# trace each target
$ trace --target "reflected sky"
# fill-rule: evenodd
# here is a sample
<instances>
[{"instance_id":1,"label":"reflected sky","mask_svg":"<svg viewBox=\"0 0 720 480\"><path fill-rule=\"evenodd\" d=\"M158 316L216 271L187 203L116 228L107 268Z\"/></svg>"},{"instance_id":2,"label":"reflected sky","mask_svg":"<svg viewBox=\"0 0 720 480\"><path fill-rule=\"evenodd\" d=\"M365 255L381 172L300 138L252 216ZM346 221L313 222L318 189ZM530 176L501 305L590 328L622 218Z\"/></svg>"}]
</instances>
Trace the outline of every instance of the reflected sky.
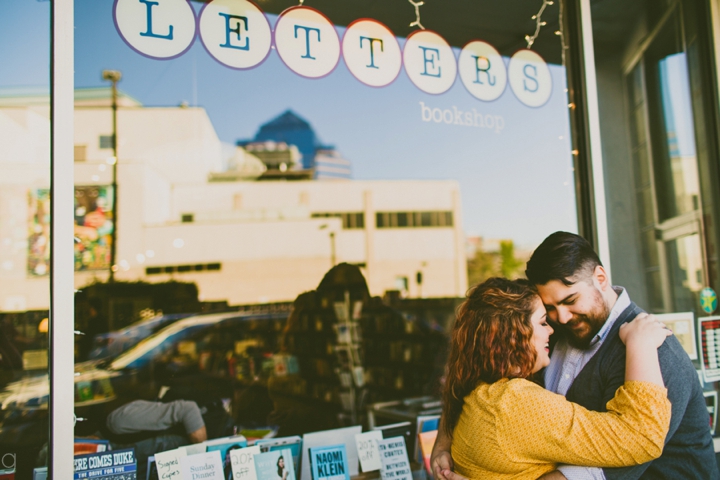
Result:
<instances>
[{"instance_id":1,"label":"reflected sky","mask_svg":"<svg viewBox=\"0 0 720 480\"><path fill-rule=\"evenodd\" d=\"M253 137L260 125L290 108L311 123L323 142L337 147L352 163L353 179L455 179L461 185L464 229L468 235L513 239L521 246L532 248L554 230L577 231L564 70L552 65L553 93L546 106L529 109L516 99L509 87L499 99L490 103L478 101L467 92L459 78L447 94L429 95L414 87L403 70L396 81L385 88L371 88L354 79L342 60L334 72L318 81L301 78L286 67L274 51L259 67L246 71L231 70L215 61L197 39L190 50L179 58L167 61L151 60L136 53L122 41L112 22L112 0L76 0L75 87L108 86L100 79L103 68L123 71L120 88L146 105L178 105L182 102L205 107L221 140L228 143ZM0 87L47 84L49 3L32 0L0 0ZM499 132L489 129L423 121L421 103L432 108L467 111L503 117L505 127ZM422 19L426 27L432 29L432 19ZM277 17L269 16L273 26Z\"/></svg>"}]
</instances>

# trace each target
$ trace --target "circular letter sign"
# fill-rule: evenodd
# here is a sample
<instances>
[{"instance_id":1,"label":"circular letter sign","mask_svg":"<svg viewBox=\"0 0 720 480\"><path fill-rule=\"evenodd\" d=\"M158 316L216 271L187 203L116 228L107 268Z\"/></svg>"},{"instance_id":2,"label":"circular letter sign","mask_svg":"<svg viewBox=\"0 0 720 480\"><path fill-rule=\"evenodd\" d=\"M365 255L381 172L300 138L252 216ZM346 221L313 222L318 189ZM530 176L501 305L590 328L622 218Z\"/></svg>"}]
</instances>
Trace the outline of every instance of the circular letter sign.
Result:
<instances>
[{"instance_id":1,"label":"circular letter sign","mask_svg":"<svg viewBox=\"0 0 720 480\"><path fill-rule=\"evenodd\" d=\"M293 71L299 75L309 78L318 78L328 75L337 65L340 55L340 41L334 26L322 13L309 7L290 7L281 13L277 21L274 34L277 51L283 62Z\"/></svg>"},{"instance_id":2,"label":"circular letter sign","mask_svg":"<svg viewBox=\"0 0 720 480\"><path fill-rule=\"evenodd\" d=\"M501 96L507 86L507 71L502 57L492 45L482 41L471 41L461 51L458 64L460 77L467 90L475 97L483 101L492 101Z\"/></svg>"},{"instance_id":3,"label":"circular letter sign","mask_svg":"<svg viewBox=\"0 0 720 480\"><path fill-rule=\"evenodd\" d=\"M200 16L199 27L201 40L210 55L223 64L232 68L241 69L247 69L255 67L266 59L270 51L272 40L272 33L269 22L261 10L254 4L247 0L213 0L203 7Z\"/></svg>"},{"instance_id":4,"label":"circular letter sign","mask_svg":"<svg viewBox=\"0 0 720 480\"><path fill-rule=\"evenodd\" d=\"M531 50L523 49L515 53L510 61L508 69L509 82L512 89L517 98L524 104L530 107L539 107L545 104L548 100L552 91L552 78L548 67L546 63L540 55Z\"/></svg>"},{"instance_id":5,"label":"circular letter sign","mask_svg":"<svg viewBox=\"0 0 720 480\"><path fill-rule=\"evenodd\" d=\"M342 41L343 58L350 71L358 80L367 85L375 87L382 87L388 85L396 79L402 66L402 54L397 40L391 31L383 24L374 20L366 19L361 19L350 24L347 28Z\"/></svg>"},{"instance_id":6,"label":"circular letter sign","mask_svg":"<svg viewBox=\"0 0 720 480\"><path fill-rule=\"evenodd\" d=\"M115 0L113 12L116 27L121 37L128 45L139 53L157 59L168 59L176 57L182 54L191 46L196 34L196 24L194 11L188 0Z\"/></svg>"},{"instance_id":7,"label":"circular letter sign","mask_svg":"<svg viewBox=\"0 0 720 480\"><path fill-rule=\"evenodd\" d=\"M449 44L437 33L427 30L413 32L407 38L403 52L403 59L406 71L412 82L421 90L430 94L440 94L446 92L454 83L457 73L457 65L455 56Z\"/></svg>"}]
</instances>

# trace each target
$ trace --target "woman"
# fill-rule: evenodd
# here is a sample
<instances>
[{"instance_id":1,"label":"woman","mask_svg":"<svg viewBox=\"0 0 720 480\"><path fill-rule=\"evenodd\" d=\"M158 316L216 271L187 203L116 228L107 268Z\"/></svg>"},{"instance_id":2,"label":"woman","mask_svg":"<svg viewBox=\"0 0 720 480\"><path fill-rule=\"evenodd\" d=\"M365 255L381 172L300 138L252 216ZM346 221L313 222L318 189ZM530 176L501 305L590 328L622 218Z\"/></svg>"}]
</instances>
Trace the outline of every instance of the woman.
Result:
<instances>
[{"instance_id":1,"label":"woman","mask_svg":"<svg viewBox=\"0 0 720 480\"><path fill-rule=\"evenodd\" d=\"M288 475L288 471L286 470L285 465L284 457L282 455L278 458L277 463L277 473L281 480L287 480Z\"/></svg>"},{"instance_id":2,"label":"woman","mask_svg":"<svg viewBox=\"0 0 720 480\"><path fill-rule=\"evenodd\" d=\"M446 432L452 436L452 454L456 472L470 479L483 478L535 479L555 469L557 463L604 467L618 467L644 463L660 456L669 426L671 409L660 371L657 349L671 333L649 315L642 315L620 328L620 337L627 347L626 381L608 404L606 413L589 411L535 384L527 379L549 364L549 338L553 330L548 324L545 310L536 292L526 282L492 278L472 289L458 311L458 317L453 330L447 377L444 393L443 422Z\"/></svg>"}]
</instances>

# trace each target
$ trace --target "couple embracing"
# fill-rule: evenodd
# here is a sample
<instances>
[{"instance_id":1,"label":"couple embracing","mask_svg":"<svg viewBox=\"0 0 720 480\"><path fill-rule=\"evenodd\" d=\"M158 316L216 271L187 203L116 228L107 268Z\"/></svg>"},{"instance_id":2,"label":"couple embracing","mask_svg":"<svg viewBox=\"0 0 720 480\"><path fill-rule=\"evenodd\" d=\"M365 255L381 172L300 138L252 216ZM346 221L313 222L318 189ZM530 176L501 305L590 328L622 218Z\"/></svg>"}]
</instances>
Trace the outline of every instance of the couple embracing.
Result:
<instances>
[{"instance_id":1,"label":"couple embracing","mask_svg":"<svg viewBox=\"0 0 720 480\"><path fill-rule=\"evenodd\" d=\"M527 281L493 278L471 289L459 310L454 328L443 397L443 416L431 463L436 480L496 478L501 479L719 479L705 401L696 371L677 339L653 316L643 312L622 288L613 286L596 253L582 237L564 232L553 233L538 247L527 264ZM555 330L559 337L550 358L550 336Z\"/></svg>"}]
</instances>

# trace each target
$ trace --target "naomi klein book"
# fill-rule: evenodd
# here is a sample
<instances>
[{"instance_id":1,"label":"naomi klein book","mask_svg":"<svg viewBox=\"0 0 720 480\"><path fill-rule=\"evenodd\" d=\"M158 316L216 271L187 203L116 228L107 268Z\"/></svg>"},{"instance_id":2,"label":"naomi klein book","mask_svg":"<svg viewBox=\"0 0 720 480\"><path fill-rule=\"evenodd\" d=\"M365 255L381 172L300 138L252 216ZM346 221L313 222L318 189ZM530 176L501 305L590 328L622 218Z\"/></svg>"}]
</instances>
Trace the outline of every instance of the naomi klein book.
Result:
<instances>
[{"instance_id":1,"label":"naomi klein book","mask_svg":"<svg viewBox=\"0 0 720 480\"><path fill-rule=\"evenodd\" d=\"M309 450L312 476L313 480L350 480L349 469L346 448L344 444L330 446L314 447Z\"/></svg>"}]
</instances>

